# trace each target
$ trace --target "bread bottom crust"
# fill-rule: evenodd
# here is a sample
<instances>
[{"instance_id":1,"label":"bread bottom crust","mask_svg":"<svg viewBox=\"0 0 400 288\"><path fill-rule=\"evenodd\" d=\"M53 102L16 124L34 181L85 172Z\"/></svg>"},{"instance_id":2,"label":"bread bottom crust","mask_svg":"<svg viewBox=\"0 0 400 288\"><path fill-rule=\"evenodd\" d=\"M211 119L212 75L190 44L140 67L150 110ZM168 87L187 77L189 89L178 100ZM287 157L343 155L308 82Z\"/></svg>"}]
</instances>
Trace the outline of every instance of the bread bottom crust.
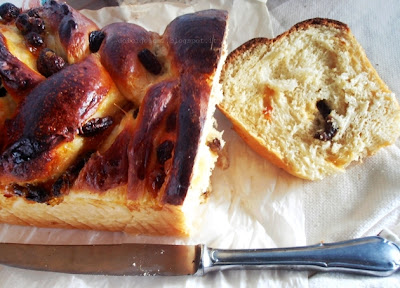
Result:
<instances>
[{"instance_id":1,"label":"bread bottom crust","mask_svg":"<svg viewBox=\"0 0 400 288\"><path fill-rule=\"evenodd\" d=\"M52 205L30 201L20 197L15 196L7 197L0 194L0 222L18 225L53 228L81 229L111 231L120 231L132 234L161 235L178 236L188 236L190 232L190 226L187 221L181 205L177 206L166 204L161 207L154 205L148 205L140 207L137 203L127 203L98 199L81 198L69 195L64 197L63 201L57 204Z\"/></svg>"}]
</instances>

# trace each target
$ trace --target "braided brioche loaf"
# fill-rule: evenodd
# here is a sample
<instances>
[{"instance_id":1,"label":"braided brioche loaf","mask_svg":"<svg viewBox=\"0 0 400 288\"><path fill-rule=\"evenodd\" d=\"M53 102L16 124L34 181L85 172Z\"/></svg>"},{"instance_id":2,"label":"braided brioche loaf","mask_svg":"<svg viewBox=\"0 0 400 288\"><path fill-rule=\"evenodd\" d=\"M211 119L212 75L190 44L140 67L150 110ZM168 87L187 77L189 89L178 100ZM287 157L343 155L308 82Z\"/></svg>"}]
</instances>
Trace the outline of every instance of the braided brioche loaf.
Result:
<instances>
[{"instance_id":1,"label":"braided brioche loaf","mask_svg":"<svg viewBox=\"0 0 400 288\"><path fill-rule=\"evenodd\" d=\"M221 75L221 80L224 98L219 106L221 110L232 122L234 128L253 149L278 166L299 177L314 180L342 171L352 162L373 154L380 148L393 143L400 133L400 109L394 94L386 86L370 63L361 47L345 24L327 19L312 19L300 23L274 39L253 39L239 47L228 56Z\"/></svg>"},{"instance_id":2,"label":"braided brioche loaf","mask_svg":"<svg viewBox=\"0 0 400 288\"><path fill-rule=\"evenodd\" d=\"M0 99L0 124L1 132L0 155L0 221L14 224L119 231L133 233L167 235L186 235L190 233L195 216L206 196L209 188L209 178L222 144L221 133L215 130L213 114L217 103L222 99L218 82L224 56L227 15L226 11L210 10L180 16L168 25L163 35L147 31L138 25L127 23L115 23L100 29L91 21L67 5L48 0L45 5L22 12L13 5L0 7L0 72L4 94Z\"/></svg>"}]
</instances>

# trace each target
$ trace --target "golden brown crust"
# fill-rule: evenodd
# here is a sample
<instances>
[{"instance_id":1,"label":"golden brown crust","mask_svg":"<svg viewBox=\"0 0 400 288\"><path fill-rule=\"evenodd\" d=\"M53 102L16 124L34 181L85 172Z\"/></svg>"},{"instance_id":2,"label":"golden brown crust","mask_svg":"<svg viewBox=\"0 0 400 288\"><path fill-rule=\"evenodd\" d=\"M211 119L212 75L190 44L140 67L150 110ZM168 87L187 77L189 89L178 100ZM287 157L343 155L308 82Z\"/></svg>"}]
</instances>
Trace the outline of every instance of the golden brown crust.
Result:
<instances>
[{"instance_id":1,"label":"golden brown crust","mask_svg":"<svg viewBox=\"0 0 400 288\"><path fill-rule=\"evenodd\" d=\"M98 26L92 21L65 3L59 3L56 1L47 1L43 6L32 10L36 12L38 16L42 18L45 22L46 32L51 35L54 35L60 42L64 51L64 54L70 64L80 61L90 53L89 48L89 38L88 36L91 31L98 30ZM58 49L62 47L57 47Z\"/></svg>"},{"instance_id":2,"label":"golden brown crust","mask_svg":"<svg viewBox=\"0 0 400 288\"><path fill-rule=\"evenodd\" d=\"M128 99L139 105L144 97L145 91L150 82L156 79L140 62L137 54L144 49L155 50L153 49L157 36L155 33L149 32L137 25L129 23L114 23L105 27L101 30L105 36L99 51L101 61L117 85L122 94Z\"/></svg>"},{"instance_id":3,"label":"golden brown crust","mask_svg":"<svg viewBox=\"0 0 400 288\"><path fill-rule=\"evenodd\" d=\"M138 124L129 146L128 154L129 162L128 199L135 200L142 198L144 194L149 193L154 196L157 196L166 180L164 161L161 161L159 156L160 146L165 139L169 138L171 142L171 148L168 152L166 161L170 159L176 150L175 135L175 131L167 131L167 127L166 123L170 114L175 113L176 105L180 98L179 91L179 81L168 81L158 83L150 88L143 101L138 117Z\"/></svg>"},{"instance_id":4,"label":"golden brown crust","mask_svg":"<svg viewBox=\"0 0 400 288\"><path fill-rule=\"evenodd\" d=\"M133 24L121 23L109 25L101 30L105 36L98 52L75 64L70 65L46 79L28 94L25 100L17 110L18 114L8 121L7 135L0 158L0 190L5 192L0 197L0 220L10 223L48 227L57 227L106 230L165 235L188 235L188 225L183 205L190 187L197 155L210 103L211 85L222 53L227 19L227 12L214 10L179 17L167 27L165 33L161 36ZM46 20L47 32L58 34L66 50L71 50L64 40L73 39L73 33L83 32L89 40L87 29L65 28L71 17L78 18L69 7L51 2L35 12ZM103 135L86 138L83 127L89 123L96 126L96 115L109 116L108 111L115 122ZM155 74L137 57L142 50L149 50L162 65L161 74ZM114 82L125 97L124 101L116 102L118 98ZM193 42L170 42L185 37ZM127 116L113 117L119 109ZM73 62L84 54L78 53L69 60ZM140 91L135 95L135 86Z\"/></svg>"},{"instance_id":5,"label":"golden brown crust","mask_svg":"<svg viewBox=\"0 0 400 288\"><path fill-rule=\"evenodd\" d=\"M199 13L178 17L168 26L162 38L164 42L168 44L169 55L173 64L164 70L157 83L149 87L139 110L138 122L132 140L129 145L128 199L137 200L147 193L158 199L157 202L178 205L183 203L189 188L203 125L206 117L210 91L209 83L218 63L222 50L222 42L226 20L226 12L212 11L208 14ZM137 59L137 53L143 49L157 50L162 48L151 46L151 40L156 38L142 28L132 24L113 24L102 29L106 36L99 51L103 58L104 65L112 70L118 81L127 81L126 74L128 70L141 71L141 77L147 77L148 71L143 72L143 66ZM161 163L157 157L160 147L166 140L172 148L169 152L171 160L166 163ZM139 42L139 47L132 49L123 43ZM125 64L113 60L121 59L121 55L125 55L124 59L133 59ZM174 129L167 128L173 116L175 120ZM124 44L116 48L116 37ZM130 69L116 69L122 65ZM163 80L169 76L174 80ZM191 29L182 29L182 27L194 27ZM126 184L122 182L118 185Z\"/></svg>"},{"instance_id":6,"label":"golden brown crust","mask_svg":"<svg viewBox=\"0 0 400 288\"><path fill-rule=\"evenodd\" d=\"M296 24L286 31L272 39L266 38L261 37L252 39L247 41L235 49L227 56L226 63L229 63L245 52L250 53L256 46L260 45L264 45L268 46L283 39L296 31L306 29L312 26L322 26L333 27L340 30L344 32L349 32L350 30L346 24L336 20L324 18L315 18L311 19L305 20ZM224 73L224 71L221 72Z\"/></svg>"},{"instance_id":7,"label":"golden brown crust","mask_svg":"<svg viewBox=\"0 0 400 288\"><path fill-rule=\"evenodd\" d=\"M122 130L108 149L102 153L98 151L94 154L93 154L80 172L78 178L74 184L76 190L83 190L92 191L100 194L117 187L126 185L128 181L128 170L129 166L128 157L128 147L134 132L135 123L129 119L123 126Z\"/></svg>"},{"instance_id":8,"label":"golden brown crust","mask_svg":"<svg viewBox=\"0 0 400 288\"><path fill-rule=\"evenodd\" d=\"M15 117L7 121L4 144L5 148L0 158L0 180L17 181L29 181L48 178L54 173L52 161L54 157L53 149L62 143L72 141L81 125L90 117L107 94L111 87L111 79L96 58L92 56L80 63L69 66L41 83L28 95Z\"/></svg>"},{"instance_id":9,"label":"golden brown crust","mask_svg":"<svg viewBox=\"0 0 400 288\"><path fill-rule=\"evenodd\" d=\"M45 79L44 77L35 71L30 68L24 63L14 56L9 50L7 45L7 41L1 33L0 35L0 74L3 84L6 89L17 103L22 102L28 93L37 85Z\"/></svg>"},{"instance_id":10,"label":"golden brown crust","mask_svg":"<svg viewBox=\"0 0 400 288\"><path fill-rule=\"evenodd\" d=\"M207 114L207 109L211 90L210 83L215 72L222 53L227 19L227 12L218 10L209 10L205 12L199 12L179 17L169 24L163 36L170 45L171 57L175 58L181 74L180 83L180 93L181 101L177 115L178 125L177 138L171 171L171 175L162 198L162 202L181 206L189 189L195 158L199 148L198 146Z\"/></svg>"}]
</instances>

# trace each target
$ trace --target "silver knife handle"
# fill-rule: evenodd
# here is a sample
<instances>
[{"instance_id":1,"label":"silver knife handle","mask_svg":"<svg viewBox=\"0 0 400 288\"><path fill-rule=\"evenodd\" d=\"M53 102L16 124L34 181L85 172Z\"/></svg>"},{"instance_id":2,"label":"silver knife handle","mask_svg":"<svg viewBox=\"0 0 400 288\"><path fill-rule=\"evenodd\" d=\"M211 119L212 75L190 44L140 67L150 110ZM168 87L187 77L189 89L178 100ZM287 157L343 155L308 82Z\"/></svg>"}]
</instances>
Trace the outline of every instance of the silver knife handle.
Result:
<instances>
[{"instance_id":1,"label":"silver knife handle","mask_svg":"<svg viewBox=\"0 0 400 288\"><path fill-rule=\"evenodd\" d=\"M210 272L228 269L275 269L298 270L307 270L325 272L343 272L377 276L389 276L397 270L400 264L400 249L396 244L377 236L373 236L346 241L333 243L320 244L309 246L286 248L264 249L230 250L215 249L203 246L203 261L197 274L200 275Z\"/></svg>"}]
</instances>

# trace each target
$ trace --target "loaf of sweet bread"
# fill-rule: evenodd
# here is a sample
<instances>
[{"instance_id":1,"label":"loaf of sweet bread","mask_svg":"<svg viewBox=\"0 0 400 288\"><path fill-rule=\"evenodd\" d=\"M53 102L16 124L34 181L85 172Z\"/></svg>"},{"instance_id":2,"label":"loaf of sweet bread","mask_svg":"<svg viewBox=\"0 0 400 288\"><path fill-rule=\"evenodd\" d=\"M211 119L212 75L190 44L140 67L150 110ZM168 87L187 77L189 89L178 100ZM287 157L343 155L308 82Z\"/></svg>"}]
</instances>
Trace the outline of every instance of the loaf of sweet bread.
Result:
<instances>
[{"instance_id":1,"label":"loaf of sweet bread","mask_svg":"<svg viewBox=\"0 0 400 288\"><path fill-rule=\"evenodd\" d=\"M90 20L66 4L48 0L44 5L24 11L8 3L0 6L0 74L2 82L0 105L0 221L15 224L54 227L122 231L130 233L162 235L189 235L197 213L206 197L209 187L209 179L222 145L221 133L214 128L215 121L213 117L215 106L221 99L219 76L225 56L227 12L218 10L208 10L180 16L169 24L161 36L132 23L115 23L100 29Z\"/></svg>"},{"instance_id":2,"label":"loaf of sweet bread","mask_svg":"<svg viewBox=\"0 0 400 288\"><path fill-rule=\"evenodd\" d=\"M289 30L273 39L258 38L248 41L229 54L221 74L221 81L224 97L219 106L221 110L232 122L234 128L255 151L286 171L298 177L314 180L342 171L353 161L358 161L377 152L382 147L394 143L400 133L400 108L395 96L381 79L367 58L365 52L350 31L347 25L337 21L317 18L298 23Z\"/></svg>"}]
</instances>

